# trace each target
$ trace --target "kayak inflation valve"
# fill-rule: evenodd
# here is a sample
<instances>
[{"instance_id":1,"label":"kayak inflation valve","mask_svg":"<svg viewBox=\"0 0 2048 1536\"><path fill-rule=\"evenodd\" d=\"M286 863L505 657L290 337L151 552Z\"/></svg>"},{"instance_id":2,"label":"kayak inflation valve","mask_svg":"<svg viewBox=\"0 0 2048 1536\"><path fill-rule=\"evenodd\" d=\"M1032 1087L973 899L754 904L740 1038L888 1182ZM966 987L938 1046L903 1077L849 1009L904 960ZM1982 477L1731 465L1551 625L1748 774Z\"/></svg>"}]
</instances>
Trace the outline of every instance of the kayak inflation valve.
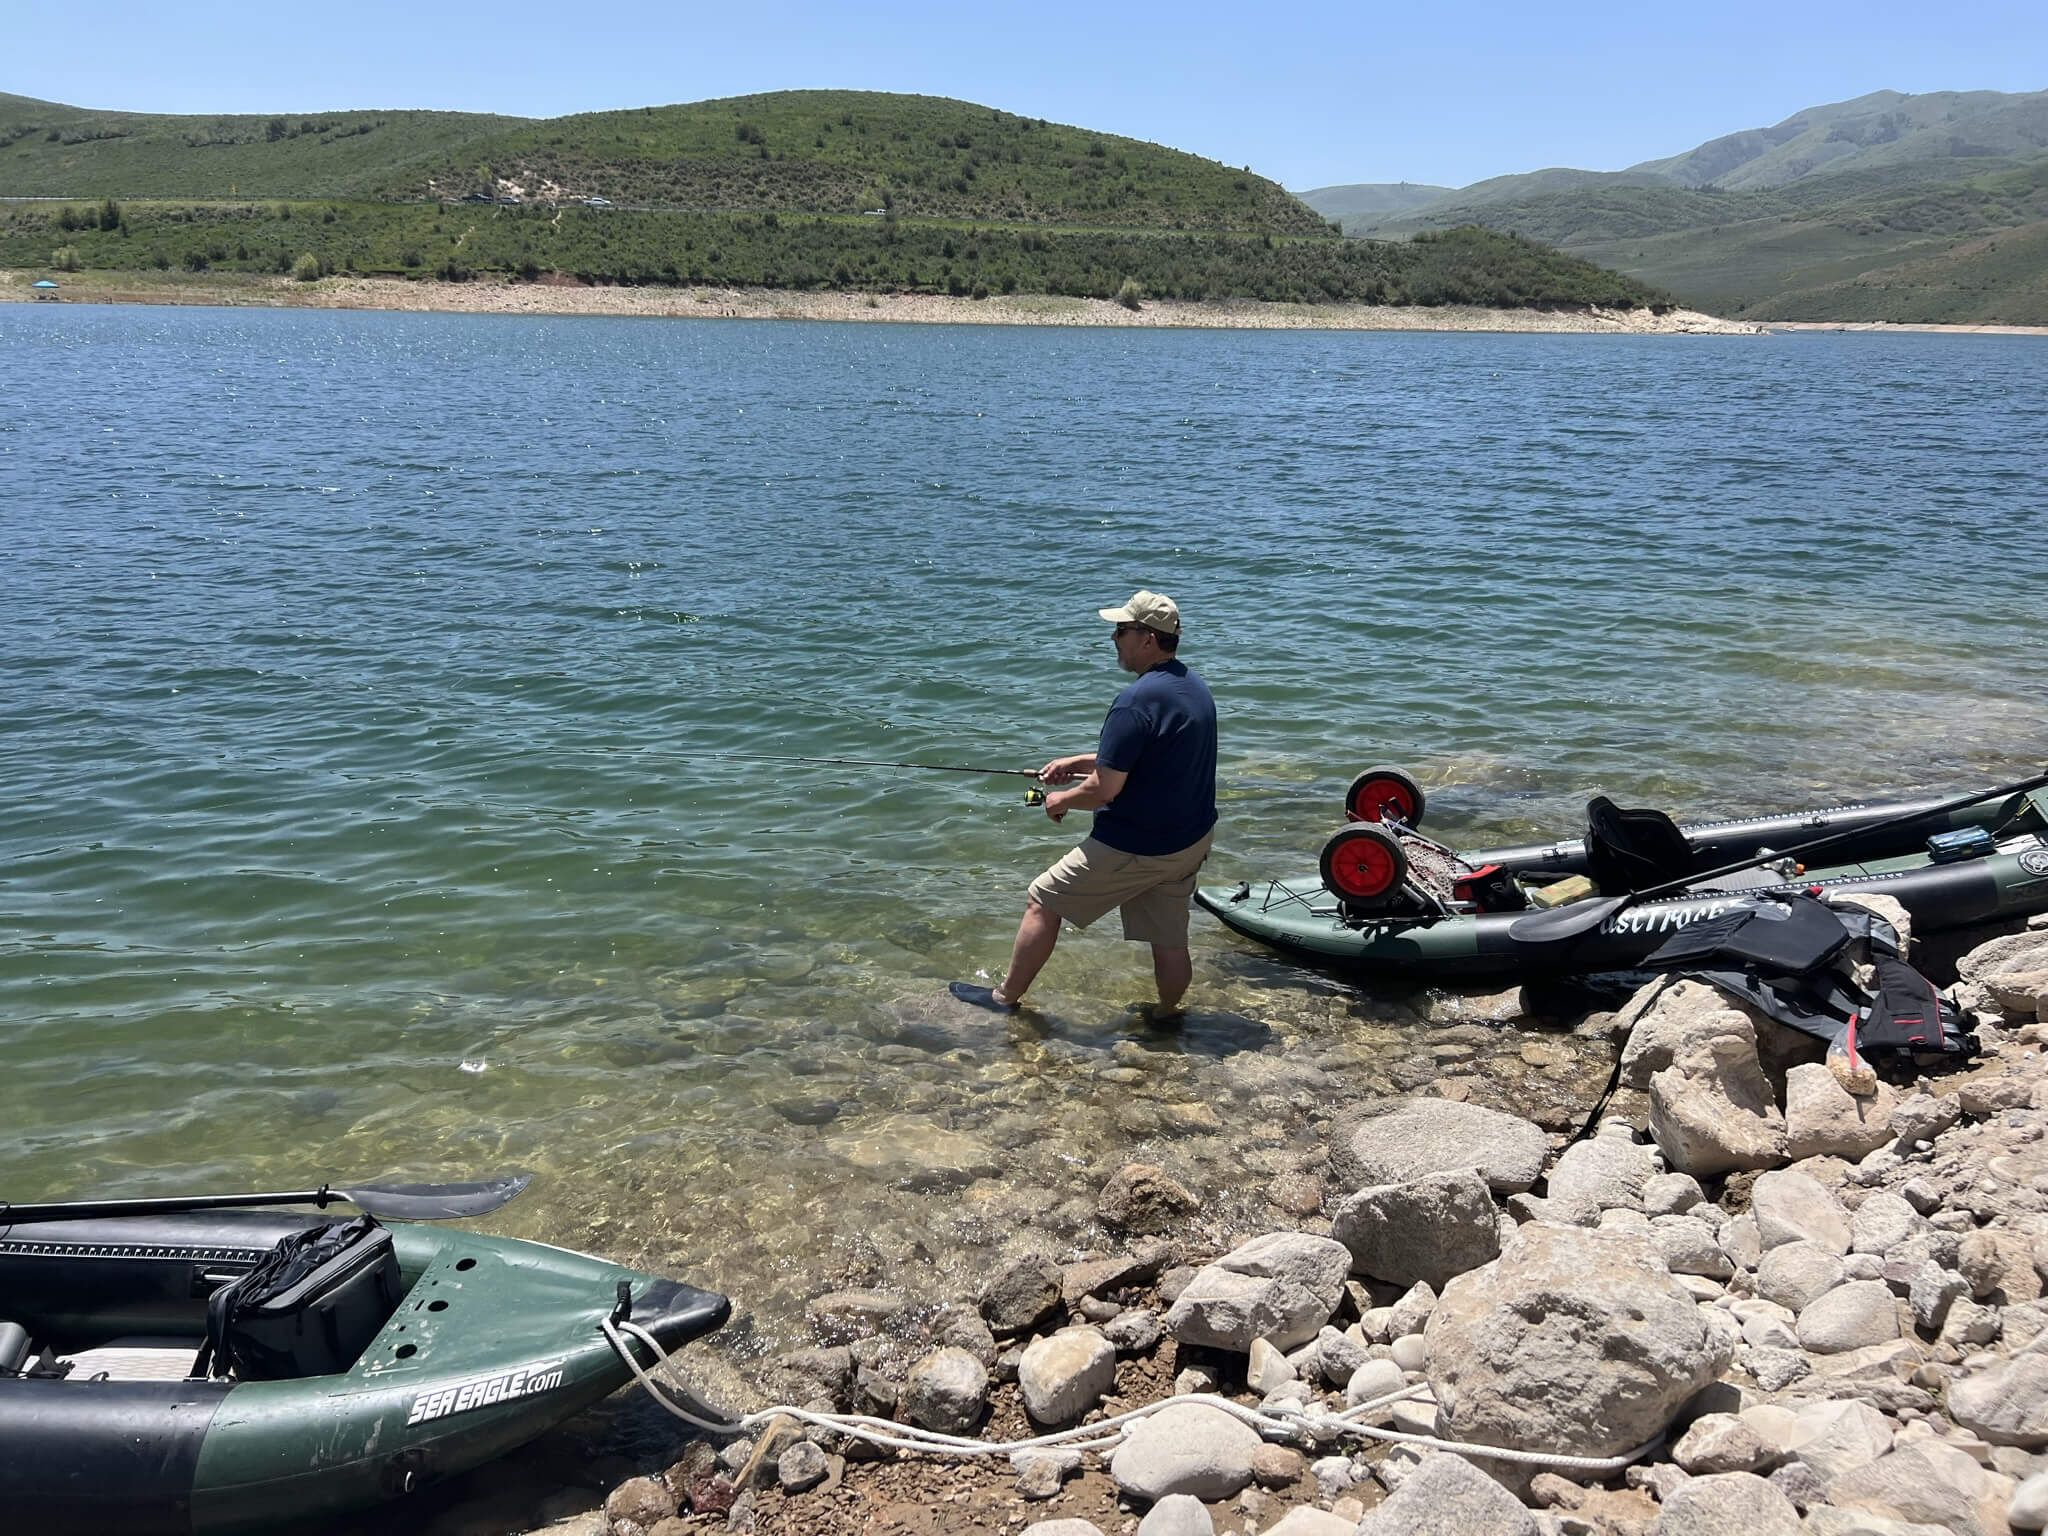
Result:
<instances>
[{"instance_id":1,"label":"kayak inflation valve","mask_svg":"<svg viewBox=\"0 0 2048 1536\"><path fill-rule=\"evenodd\" d=\"M616 1302L609 1319L614 1325L630 1320L632 1309L630 1282L622 1280L617 1283Z\"/></svg>"}]
</instances>

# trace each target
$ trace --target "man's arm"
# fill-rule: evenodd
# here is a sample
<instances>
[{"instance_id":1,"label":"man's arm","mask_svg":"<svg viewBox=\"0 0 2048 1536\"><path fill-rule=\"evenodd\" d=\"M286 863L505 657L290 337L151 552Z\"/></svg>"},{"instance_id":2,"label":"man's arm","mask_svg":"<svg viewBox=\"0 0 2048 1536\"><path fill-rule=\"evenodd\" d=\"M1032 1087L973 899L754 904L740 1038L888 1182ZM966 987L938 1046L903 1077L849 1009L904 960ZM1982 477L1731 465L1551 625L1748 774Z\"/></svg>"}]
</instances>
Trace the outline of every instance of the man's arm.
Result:
<instances>
[{"instance_id":1,"label":"man's arm","mask_svg":"<svg viewBox=\"0 0 2048 1536\"><path fill-rule=\"evenodd\" d=\"M1039 770L1038 777L1041 782L1049 784L1064 784L1072 781L1075 777L1092 772L1096 766L1095 753L1084 753L1054 759Z\"/></svg>"},{"instance_id":2,"label":"man's arm","mask_svg":"<svg viewBox=\"0 0 2048 1536\"><path fill-rule=\"evenodd\" d=\"M1082 781L1070 789L1056 791L1046 798L1046 812L1049 818L1058 823L1069 810L1092 810L1107 804L1116 799L1128 777L1128 772L1095 764Z\"/></svg>"}]
</instances>

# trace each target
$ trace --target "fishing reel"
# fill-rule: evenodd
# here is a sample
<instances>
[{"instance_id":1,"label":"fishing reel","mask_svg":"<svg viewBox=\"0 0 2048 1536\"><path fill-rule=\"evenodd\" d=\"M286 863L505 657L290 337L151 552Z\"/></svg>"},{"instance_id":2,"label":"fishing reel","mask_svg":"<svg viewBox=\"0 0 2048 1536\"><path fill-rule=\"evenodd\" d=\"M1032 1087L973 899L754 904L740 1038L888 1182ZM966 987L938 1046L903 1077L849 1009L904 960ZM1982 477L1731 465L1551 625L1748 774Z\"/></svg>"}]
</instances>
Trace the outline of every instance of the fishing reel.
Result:
<instances>
[{"instance_id":1,"label":"fishing reel","mask_svg":"<svg viewBox=\"0 0 2048 1536\"><path fill-rule=\"evenodd\" d=\"M1047 800L1047 793L1044 788L1036 786L1025 788L1024 795L1024 804L1029 807L1036 807L1043 806Z\"/></svg>"}]
</instances>

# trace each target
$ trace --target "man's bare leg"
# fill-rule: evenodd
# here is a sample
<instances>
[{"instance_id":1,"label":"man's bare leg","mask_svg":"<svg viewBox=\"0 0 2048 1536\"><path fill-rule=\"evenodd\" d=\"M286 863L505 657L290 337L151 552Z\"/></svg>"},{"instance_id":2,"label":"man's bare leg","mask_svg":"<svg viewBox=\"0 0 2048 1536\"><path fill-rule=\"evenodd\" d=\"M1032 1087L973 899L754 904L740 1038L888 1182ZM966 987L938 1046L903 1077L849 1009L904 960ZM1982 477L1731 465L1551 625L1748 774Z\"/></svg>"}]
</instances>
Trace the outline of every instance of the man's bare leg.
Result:
<instances>
[{"instance_id":1,"label":"man's bare leg","mask_svg":"<svg viewBox=\"0 0 2048 1536\"><path fill-rule=\"evenodd\" d=\"M1034 898L1029 898L1015 939L1011 959L1002 981L992 991L993 998L1001 1006L1016 1006L1057 946L1061 922L1060 916Z\"/></svg>"},{"instance_id":2,"label":"man's bare leg","mask_svg":"<svg viewBox=\"0 0 2048 1536\"><path fill-rule=\"evenodd\" d=\"M1175 947L1153 944L1152 949L1155 978L1159 999L1155 1017L1173 1017L1181 1012L1181 1004L1192 978L1191 950L1184 946Z\"/></svg>"}]
</instances>

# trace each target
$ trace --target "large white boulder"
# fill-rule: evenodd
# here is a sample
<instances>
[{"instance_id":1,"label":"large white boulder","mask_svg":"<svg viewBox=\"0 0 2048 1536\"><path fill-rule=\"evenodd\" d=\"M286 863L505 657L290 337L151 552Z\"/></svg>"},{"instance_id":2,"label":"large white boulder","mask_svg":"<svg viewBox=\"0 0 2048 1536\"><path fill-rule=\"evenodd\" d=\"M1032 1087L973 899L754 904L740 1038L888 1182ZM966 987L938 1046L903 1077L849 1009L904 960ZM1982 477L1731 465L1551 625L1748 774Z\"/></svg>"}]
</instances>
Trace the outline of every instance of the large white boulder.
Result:
<instances>
[{"instance_id":1,"label":"large white boulder","mask_svg":"<svg viewBox=\"0 0 2048 1536\"><path fill-rule=\"evenodd\" d=\"M1755 1287L1756 1295L1798 1314L1822 1295L1845 1281L1843 1257L1819 1243L1801 1241L1779 1245L1763 1255L1756 1269Z\"/></svg>"},{"instance_id":2,"label":"large white boulder","mask_svg":"<svg viewBox=\"0 0 2048 1536\"><path fill-rule=\"evenodd\" d=\"M1745 1014L1726 1008L1690 1017L1676 1035L1670 1065L1649 1078L1650 1130L1672 1169L1697 1176L1775 1167L1786 1160L1786 1126L1759 1061L1755 1027Z\"/></svg>"},{"instance_id":3,"label":"large white boulder","mask_svg":"<svg viewBox=\"0 0 2048 1536\"><path fill-rule=\"evenodd\" d=\"M2016 1023L2039 1017L2042 997L2048 996L2048 931L2033 931L1997 938L1975 948L1956 963L1960 980L1978 985Z\"/></svg>"},{"instance_id":4,"label":"large white boulder","mask_svg":"<svg viewBox=\"0 0 2048 1536\"><path fill-rule=\"evenodd\" d=\"M1617 1014L1615 1028L1626 1034L1621 1063L1621 1085L1640 1091L1647 1090L1654 1074L1670 1067L1687 1029L1700 1018L1730 1009L1728 997L1705 983L1659 977L1641 987Z\"/></svg>"},{"instance_id":5,"label":"large white boulder","mask_svg":"<svg viewBox=\"0 0 2048 1536\"><path fill-rule=\"evenodd\" d=\"M1837 1354L1890 1342L1901 1337L1897 1304L1891 1290L1882 1280L1849 1281L1820 1295L1798 1314L1797 1333L1801 1347L1812 1354Z\"/></svg>"},{"instance_id":6,"label":"large white boulder","mask_svg":"<svg viewBox=\"0 0 2048 1536\"><path fill-rule=\"evenodd\" d=\"M1788 1156L1794 1160L1826 1155L1857 1161L1894 1140L1889 1123L1898 1098L1890 1086L1880 1082L1870 1096L1850 1095L1824 1063L1794 1065L1786 1074L1785 1111Z\"/></svg>"},{"instance_id":7,"label":"large white boulder","mask_svg":"<svg viewBox=\"0 0 2048 1536\"><path fill-rule=\"evenodd\" d=\"M1304 1506L1298 1506L1288 1511L1277 1523L1265 1529L1263 1536L1355 1536L1358 1522L1321 1510Z\"/></svg>"},{"instance_id":8,"label":"large white boulder","mask_svg":"<svg viewBox=\"0 0 2048 1536\"><path fill-rule=\"evenodd\" d=\"M1954 1383L1948 1391L1948 1408L1955 1421L1991 1444L2037 1449L2048 1445L2048 1356L2031 1350L1997 1366L1977 1372Z\"/></svg>"},{"instance_id":9,"label":"large white boulder","mask_svg":"<svg viewBox=\"0 0 2048 1536\"><path fill-rule=\"evenodd\" d=\"M1037 1425L1062 1428L1077 1422L1114 1388L1116 1352L1109 1340L1094 1327L1067 1328L1032 1342L1024 1351L1018 1365L1018 1385L1028 1415Z\"/></svg>"},{"instance_id":10,"label":"large white boulder","mask_svg":"<svg viewBox=\"0 0 2048 1536\"><path fill-rule=\"evenodd\" d=\"M957 1435L972 1434L986 1410L988 1372L979 1359L964 1349L949 1346L930 1351L911 1368L903 1390L903 1404L911 1421L929 1429Z\"/></svg>"},{"instance_id":11,"label":"large white boulder","mask_svg":"<svg viewBox=\"0 0 2048 1536\"><path fill-rule=\"evenodd\" d=\"M1169 1496L1153 1505L1138 1525L1137 1536L1214 1536L1213 1521L1205 1506L1190 1495L1178 1494Z\"/></svg>"},{"instance_id":12,"label":"large white boulder","mask_svg":"<svg viewBox=\"0 0 2048 1536\"><path fill-rule=\"evenodd\" d=\"M1851 1251L1889 1257L1911 1238L1932 1230L1930 1222L1901 1196L1888 1190L1878 1189L1869 1192L1851 1218Z\"/></svg>"},{"instance_id":13,"label":"large white boulder","mask_svg":"<svg viewBox=\"0 0 2048 1536\"><path fill-rule=\"evenodd\" d=\"M1356 1526L1356 1536L1540 1536L1542 1529L1535 1516L1497 1482L1458 1455L1431 1451L1401 1477L1395 1490Z\"/></svg>"},{"instance_id":14,"label":"large white boulder","mask_svg":"<svg viewBox=\"0 0 2048 1536\"><path fill-rule=\"evenodd\" d=\"M1787 1497L1764 1478L1749 1472L1729 1472L1695 1477L1678 1487L1663 1503L1656 1530L1659 1536L1801 1536L1802 1528L1798 1511Z\"/></svg>"},{"instance_id":15,"label":"large white boulder","mask_svg":"<svg viewBox=\"0 0 2048 1536\"><path fill-rule=\"evenodd\" d=\"M1641 1238L1538 1223L1520 1228L1498 1262L1451 1281L1440 1298L1425 1334L1430 1382L1437 1400L1439 1428L1447 1438L1512 1447L1540 1446L1569 1454L1605 1456L1640 1445L1661 1432L1684 1401L1731 1364L1738 1335L1725 1315L1715 1324Z\"/></svg>"},{"instance_id":16,"label":"large white boulder","mask_svg":"<svg viewBox=\"0 0 2048 1536\"><path fill-rule=\"evenodd\" d=\"M1871 1464L1892 1450L1895 1434L1883 1414L1872 1405L1858 1399L1822 1400L1802 1405L1788 1434L1778 1443L1791 1450L1826 1483Z\"/></svg>"},{"instance_id":17,"label":"large white boulder","mask_svg":"<svg viewBox=\"0 0 2048 1536\"><path fill-rule=\"evenodd\" d=\"M1605 1209L1645 1210L1647 1188L1654 1179L1665 1177L1656 1148L1621 1135L1600 1135L1573 1143L1559 1158L1547 1178L1547 1196L1540 1205L1541 1219L1560 1224L1594 1226Z\"/></svg>"},{"instance_id":18,"label":"large white boulder","mask_svg":"<svg viewBox=\"0 0 2048 1536\"><path fill-rule=\"evenodd\" d=\"M1808 1174L1791 1170L1778 1170L1760 1175L1751 1189L1751 1213L1757 1224L1761 1246L1766 1253L1781 1244L1799 1241L1818 1243L1839 1256L1849 1253L1852 1237L1849 1214L1826 1187Z\"/></svg>"},{"instance_id":19,"label":"large white boulder","mask_svg":"<svg viewBox=\"0 0 2048 1536\"><path fill-rule=\"evenodd\" d=\"M1351 1252L1340 1242L1307 1234L1283 1232L1254 1239L1197 1272L1168 1313L1165 1327L1179 1341L1247 1353L1254 1339L1263 1338L1284 1352L1313 1339L1335 1310L1352 1263Z\"/></svg>"},{"instance_id":20,"label":"large white boulder","mask_svg":"<svg viewBox=\"0 0 2048 1536\"><path fill-rule=\"evenodd\" d=\"M1897 1519L1941 1527L1959 1536L2006 1536L2005 1512L2016 1486L2014 1479L1985 1470L1970 1454L1955 1446L1930 1438L1895 1447L1889 1454L1830 1481L1828 1491L1829 1504L1870 1511Z\"/></svg>"},{"instance_id":21,"label":"large white boulder","mask_svg":"<svg viewBox=\"0 0 2048 1536\"><path fill-rule=\"evenodd\" d=\"M2008 1511L2008 1521L2014 1529L2024 1531L2037 1531L2048 1525L2048 1473L2036 1473L2021 1481L2012 1499Z\"/></svg>"},{"instance_id":22,"label":"large white boulder","mask_svg":"<svg viewBox=\"0 0 2048 1536\"><path fill-rule=\"evenodd\" d=\"M1209 1502L1233 1497L1252 1480L1252 1453L1263 1443L1259 1432L1229 1413L1203 1403L1174 1403L1140 1420L1111 1457L1110 1472L1120 1492L1149 1503L1180 1493Z\"/></svg>"},{"instance_id":23,"label":"large white boulder","mask_svg":"<svg viewBox=\"0 0 2048 1536\"><path fill-rule=\"evenodd\" d=\"M1404 1287L1421 1281L1438 1290L1452 1278L1499 1256L1499 1225L1489 1186L1475 1167L1427 1175L1407 1183L1367 1187L1347 1199L1336 1211L1331 1234L1350 1251L1354 1271Z\"/></svg>"}]
</instances>

